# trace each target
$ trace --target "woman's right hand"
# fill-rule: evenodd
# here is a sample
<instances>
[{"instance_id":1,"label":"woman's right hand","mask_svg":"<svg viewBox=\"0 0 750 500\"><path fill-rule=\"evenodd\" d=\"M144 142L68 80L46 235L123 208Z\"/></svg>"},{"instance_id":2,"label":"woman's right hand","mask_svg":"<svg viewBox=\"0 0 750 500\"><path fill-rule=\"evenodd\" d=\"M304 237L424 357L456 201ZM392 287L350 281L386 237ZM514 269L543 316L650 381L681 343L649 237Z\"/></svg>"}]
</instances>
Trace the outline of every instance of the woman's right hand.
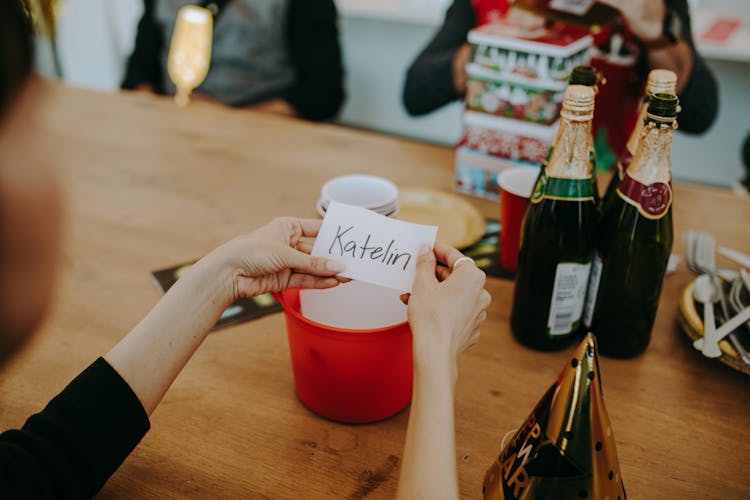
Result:
<instances>
[{"instance_id":1,"label":"woman's right hand","mask_svg":"<svg viewBox=\"0 0 750 500\"><path fill-rule=\"evenodd\" d=\"M491 300L490 294L484 288L486 276L470 259L466 258L457 250L449 246L438 243L432 252L429 248L423 248L417 262L417 270L414 286L411 294L402 296L402 300L408 303L408 318L412 330L414 346L414 360L416 364L431 364L437 362L448 362L454 370L454 381L456 373L455 369L457 356L479 339L479 327L486 317L486 310Z\"/></svg>"}]
</instances>

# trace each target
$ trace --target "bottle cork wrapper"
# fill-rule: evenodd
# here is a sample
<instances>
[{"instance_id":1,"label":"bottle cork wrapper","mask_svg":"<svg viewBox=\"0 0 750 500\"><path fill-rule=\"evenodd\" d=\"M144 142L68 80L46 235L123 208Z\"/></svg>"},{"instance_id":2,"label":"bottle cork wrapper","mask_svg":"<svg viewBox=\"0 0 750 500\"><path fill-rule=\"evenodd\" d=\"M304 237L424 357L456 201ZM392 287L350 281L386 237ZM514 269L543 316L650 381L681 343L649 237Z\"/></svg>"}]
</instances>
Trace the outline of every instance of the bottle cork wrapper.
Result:
<instances>
[{"instance_id":1,"label":"bottle cork wrapper","mask_svg":"<svg viewBox=\"0 0 750 500\"><path fill-rule=\"evenodd\" d=\"M591 130L594 107L595 92L589 87L578 85L570 85L565 92L563 104L562 118L556 141L550 151L545 170L548 177L571 179L591 179L593 173L596 169L596 161Z\"/></svg>"},{"instance_id":2,"label":"bottle cork wrapper","mask_svg":"<svg viewBox=\"0 0 750 500\"><path fill-rule=\"evenodd\" d=\"M595 99L595 91L590 87L582 85L571 85L566 88L563 99L561 115L565 118L574 121L589 121L593 119Z\"/></svg>"},{"instance_id":3,"label":"bottle cork wrapper","mask_svg":"<svg viewBox=\"0 0 750 500\"><path fill-rule=\"evenodd\" d=\"M676 113L679 107L679 102L675 95L658 93L651 97L646 114L647 119L641 127L638 147L627 170L630 176L637 181L647 186L654 183L671 184L670 165L670 154L673 132L677 128Z\"/></svg>"},{"instance_id":4,"label":"bottle cork wrapper","mask_svg":"<svg viewBox=\"0 0 750 500\"><path fill-rule=\"evenodd\" d=\"M646 88L646 94L650 96L659 93L663 93L676 94L676 89L677 77L675 73L669 70L661 69L655 69L649 72Z\"/></svg>"},{"instance_id":5,"label":"bottle cork wrapper","mask_svg":"<svg viewBox=\"0 0 750 500\"><path fill-rule=\"evenodd\" d=\"M483 488L484 498L490 500L511 500L552 498L560 500L587 498L605 498L625 500L626 495L620 472L614 437L603 398L595 337L589 333L578 347L554 383L541 399L523 424L487 471Z\"/></svg>"}]
</instances>

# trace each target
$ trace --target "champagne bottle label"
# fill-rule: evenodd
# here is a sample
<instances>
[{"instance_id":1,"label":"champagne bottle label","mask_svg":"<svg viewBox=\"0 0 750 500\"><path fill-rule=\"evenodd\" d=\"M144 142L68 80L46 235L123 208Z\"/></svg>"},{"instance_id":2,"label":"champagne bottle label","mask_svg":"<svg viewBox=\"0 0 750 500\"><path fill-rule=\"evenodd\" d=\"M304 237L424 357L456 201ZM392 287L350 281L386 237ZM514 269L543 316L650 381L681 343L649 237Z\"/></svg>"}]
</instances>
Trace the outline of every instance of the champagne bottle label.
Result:
<instances>
[{"instance_id":1,"label":"champagne bottle label","mask_svg":"<svg viewBox=\"0 0 750 500\"><path fill-rule=\"evenodd\" d=\"M577 201L585 201L594 200L592 180L591 177L580 179L576 179L552 177L547 177L544 187L544 191L537 202L544 198L556 200Z\"/></svg>"},{"instance_id":2,"label":"champagne bottle label","mask_svg":"<svg viewBox=\"0 0 750 500\"><path fill-rule=\"evenodd\" d=\"M640 214L649 219L655 220L661 218L667 213L672 201L672 190L669 184L662 182L656 182L646 185L632 178L626 171L620 185L617 190L619 196L626 202L637 208Z\"/></svg>"},{"instance_id":3,"label":"champagne bottle label","mask_svg":"<svg viewBox=\"0 0 750 500\"><path fill-rule=\"evenodd\" d=\"M600 283L602 266L603 262L600 254L596 253L592 264L591 273L589 281L584 310L583 319L585 327L590 328L595 308L599 285Z\"/></svg>"},{"instance_id":4,"label":"champagne bottle label","mask_svg":"<svg viewBox=\"0 0 750 500\"><path fill-rule=\"evenodd\" d=\"M591 267L591 262L587 263L558 263L553 288L548 325L550 336L569 334L581 319Z\"/></svg>"},{"instance_id":5,"label":"champagne bottle label","mask_svg":"<svg viewBox=\"0 0 750 500\"><path fill-rule=\"evenodd\" d=\"M541 202L544 198L545 193L548 179L546 172L544 168L542 168L540 175L535 185L530 201L535 204Z\"/></svg>"}]
</instances>

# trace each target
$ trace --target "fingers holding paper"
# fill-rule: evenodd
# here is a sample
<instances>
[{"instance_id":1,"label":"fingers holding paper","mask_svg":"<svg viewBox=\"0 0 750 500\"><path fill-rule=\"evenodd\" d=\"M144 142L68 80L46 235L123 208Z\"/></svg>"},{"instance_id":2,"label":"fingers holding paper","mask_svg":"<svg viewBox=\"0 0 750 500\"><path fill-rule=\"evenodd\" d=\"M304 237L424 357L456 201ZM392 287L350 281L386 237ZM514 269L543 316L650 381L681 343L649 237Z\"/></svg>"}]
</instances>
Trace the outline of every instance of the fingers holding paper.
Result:
<instances>
[{"instance_id":1,"label":"fingers holding paper","mask_svg":"<svg viewBox=\"0 0 750 500\"><path fill-rule=\"evenodd\" d=\"M422 268L429 276L429 270L434 264L434 275L438 282L442 282L446 280L460 267L467 265L475 269L466 271L478 276L477 269L473 259L464 255L456 249L450 246L438 242L435 245L432 256L428 253L419 258L424 259ZM410 293L405 293L401 295L401 300L406 304L408 304Z\"/></svg>"},{"instance_id":2,"label":"fingers holding paper","mask_svg":"<svg viewBox=\"0 0 750 500\"><path fill-rule=\"evenodd\" d=\"M213 251L207 258L219 260L229 267L232 279L232 293L234 299L253 296L269 292L276 292L289 288L328 288L333 287L346 280L334 277L344 269L343 264L331 260L309 255L311 247L310 239L316 236L320 227L320 221L311 219L300 219L287 217L276 219L252 232L234 239Z\"/></svg>"},{"instance_id":3,"label":"fingers holding paper","mask_svg":"<svg viewBox=\"0 0 750 500\"><path fill-rule=\"evenodd\" d=\"M446 245L436 244L434 251L427 250L420 253L417 263L417 272L413 290L409 297L402 297L408 304L408 315L413 334L415 363L430 363L436 359L450 359L454 365L458 355L478 340L480 324L486 319L486 309L491 301L490 294L484 288L486 275L457 250Z\"/></svg>"}]
</instances>

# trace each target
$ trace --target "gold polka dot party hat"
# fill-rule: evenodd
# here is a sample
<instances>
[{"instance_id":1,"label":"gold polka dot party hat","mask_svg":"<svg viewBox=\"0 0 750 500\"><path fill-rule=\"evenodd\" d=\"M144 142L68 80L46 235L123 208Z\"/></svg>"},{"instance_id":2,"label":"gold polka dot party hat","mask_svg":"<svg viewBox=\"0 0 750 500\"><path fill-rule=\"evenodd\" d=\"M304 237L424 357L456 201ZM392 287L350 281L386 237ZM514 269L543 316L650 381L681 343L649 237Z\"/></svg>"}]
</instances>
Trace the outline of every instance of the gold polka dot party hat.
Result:
<instances>
[{"instance_id":1,"label":"gold polka dot party hat","mask_svg":"<svg viewBox=\"0 0 750 500\"><path fill-rule=\"evenodd\" d=\"M509 440L487 472L484 481L484 498L488 500L594 499L625 500L626 496L620 472L613 432L604 403L595 337L589 333L575 351L555 382L544 395L522 425Z\"/></svg>"}]
</instances>

